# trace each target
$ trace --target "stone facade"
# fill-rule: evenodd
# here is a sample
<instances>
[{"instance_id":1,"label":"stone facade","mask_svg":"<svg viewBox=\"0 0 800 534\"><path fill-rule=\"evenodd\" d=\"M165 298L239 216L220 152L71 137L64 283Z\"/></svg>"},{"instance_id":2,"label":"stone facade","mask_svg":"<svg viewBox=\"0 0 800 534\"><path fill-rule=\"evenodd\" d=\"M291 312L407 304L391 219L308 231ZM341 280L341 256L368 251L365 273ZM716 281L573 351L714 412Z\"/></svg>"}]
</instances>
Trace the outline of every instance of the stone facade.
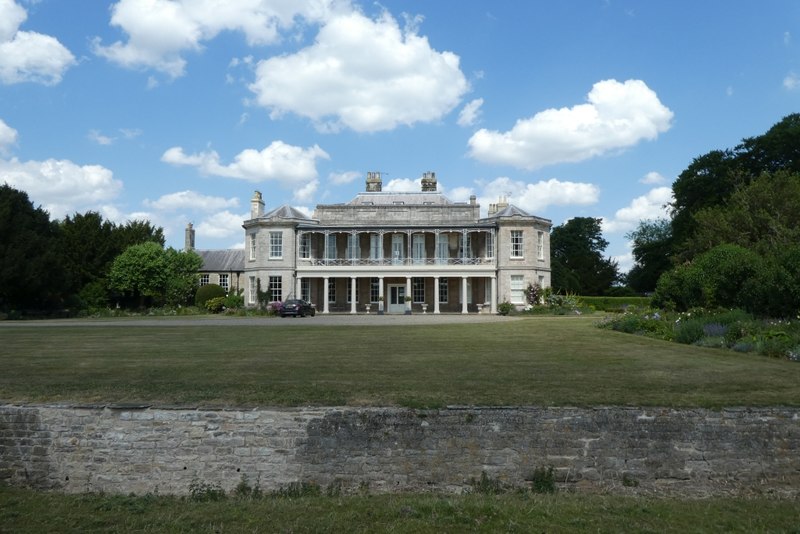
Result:
<instances>
[{"instance_id":1,"label":"stone facade","mask_svg":"<svg viewBox=\"0 0 800 534\"><path fill-rule=\"evenodd\" d=\"M230 492L243 478L268 492L301 481L353 491L367 487L373 492L429 491L462 492L483 473L512 485L524 486L535 468L554 467L558 486L580 490L635 491L683 495L704 495L770 491L796 495L800 480L800 410L784 408L676 409L656 408L453 408L434 410L330 408L244 411L134 407L73 407L0 405L0 483L73 492L98 491L113 493L188 493L191 483L215 484Z\"/></svg>"}]
</instances>

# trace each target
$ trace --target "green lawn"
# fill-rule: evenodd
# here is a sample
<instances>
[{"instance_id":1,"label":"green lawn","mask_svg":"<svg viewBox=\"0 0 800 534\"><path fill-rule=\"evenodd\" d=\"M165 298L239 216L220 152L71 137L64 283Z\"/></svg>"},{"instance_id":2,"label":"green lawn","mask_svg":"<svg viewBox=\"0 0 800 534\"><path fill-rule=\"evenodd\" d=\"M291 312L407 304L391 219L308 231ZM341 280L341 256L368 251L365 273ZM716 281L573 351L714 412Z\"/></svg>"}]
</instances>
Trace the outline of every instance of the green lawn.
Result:
<instances>
[{"instance_id":1,"label":"green lawn","mask_svg":"<svg viewBox=\"0 0 800 534\"><path fill-rule=\"evenodd\" d=\"M448 405L636 405L721 407L726 406L800 405L800 364L753 355L677 344L595 328L596 317L534 317L498 323L424 326L319 326L312 321L289 327L233 324L215 327L200 319L191 325L142 326L123 320L108 326L20 326L5 324L0 330L0 402L119 403L194 406L283 406L328 405L438 407Z\"/></svg>"}]
</instances>

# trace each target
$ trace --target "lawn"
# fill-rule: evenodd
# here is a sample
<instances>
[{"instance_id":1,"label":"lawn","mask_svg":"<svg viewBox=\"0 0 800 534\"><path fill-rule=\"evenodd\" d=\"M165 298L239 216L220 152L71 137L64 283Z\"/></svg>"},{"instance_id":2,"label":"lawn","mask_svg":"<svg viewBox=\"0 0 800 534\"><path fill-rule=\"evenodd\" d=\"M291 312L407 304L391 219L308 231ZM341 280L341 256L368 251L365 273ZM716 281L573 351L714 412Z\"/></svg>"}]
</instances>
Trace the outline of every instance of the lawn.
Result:
<instances>
[{"instance_id":1,"label":"lawn","mask_svg":"<svg viewBox=\"0 0 800 534\"><path fill-rule=\"evenodd\" d=\"M0 402L121 404L126 403L179 406L270 407L320 405L439 407L449 405L533 405L564 406L621 405L693 407L800 405L800 364L749 354L677 344L595 328L598 317L533 317L520 320L481 324L445 324L414 326L322 326L311 321L286 327L261 323L210 325L205 321L177 325L165 319L163 325L145 326L122 320L107 325L39 326L4 324L0 329Z\"/></svg>"}]
</instances>

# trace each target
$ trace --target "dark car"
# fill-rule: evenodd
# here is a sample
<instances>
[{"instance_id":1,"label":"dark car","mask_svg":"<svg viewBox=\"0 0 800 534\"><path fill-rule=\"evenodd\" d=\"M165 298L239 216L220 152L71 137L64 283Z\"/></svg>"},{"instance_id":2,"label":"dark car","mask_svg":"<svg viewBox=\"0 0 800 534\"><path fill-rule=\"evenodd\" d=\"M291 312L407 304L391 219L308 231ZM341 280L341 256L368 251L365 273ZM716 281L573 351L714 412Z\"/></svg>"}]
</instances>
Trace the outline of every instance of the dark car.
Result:
<instances>
[{"instance_id":1,"label":"dark car","mask_svg":"<svg viewBox=\"0 0 800 534\"><path fill-rule=\"evenodd\" d=\"M303 317L307 315L315 316L315 308L307 301L300 299L288 299L283 302L282 306L279 312L281 317L286 317L287 315Z\"/></svg>"}]
</instances>

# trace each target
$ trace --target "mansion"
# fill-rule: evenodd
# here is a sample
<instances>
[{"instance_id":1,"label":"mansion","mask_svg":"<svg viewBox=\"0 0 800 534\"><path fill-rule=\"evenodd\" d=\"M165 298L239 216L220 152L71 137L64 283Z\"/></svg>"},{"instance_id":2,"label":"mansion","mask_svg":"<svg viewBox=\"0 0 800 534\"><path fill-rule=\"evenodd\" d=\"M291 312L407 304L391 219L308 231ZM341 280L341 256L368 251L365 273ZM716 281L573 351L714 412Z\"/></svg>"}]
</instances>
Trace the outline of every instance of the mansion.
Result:
<instances>
[{"instance_id":1,"label":"mansion","mask_svg":"<svg viewBox=\"0 0 800 534\"><path fill-rule=\"evenodd\" d=\"M534 216L502 200L490 206L484 219L474 196L467 202L453 202L437 191L435 173L424 173L420 192L383 192L381 173L369 172L366 179L366 190L347 203L318 205L311 218L291 206L282 206L266 211L261 193L256 191L251 201L250 219L244 221L245 250L196 250L203 259L200 284L217 283L227 290L243 288L246 306L258 305L258 291L266 292L271 302L299 297L312 303L318 312L451 313L496 312L498 304L505 301L524 306L526 288L531 284L550 287L550 220ZM194 249L194 231L190 223L186 232L186 249Z\"/></svg>"}]
</instances>

